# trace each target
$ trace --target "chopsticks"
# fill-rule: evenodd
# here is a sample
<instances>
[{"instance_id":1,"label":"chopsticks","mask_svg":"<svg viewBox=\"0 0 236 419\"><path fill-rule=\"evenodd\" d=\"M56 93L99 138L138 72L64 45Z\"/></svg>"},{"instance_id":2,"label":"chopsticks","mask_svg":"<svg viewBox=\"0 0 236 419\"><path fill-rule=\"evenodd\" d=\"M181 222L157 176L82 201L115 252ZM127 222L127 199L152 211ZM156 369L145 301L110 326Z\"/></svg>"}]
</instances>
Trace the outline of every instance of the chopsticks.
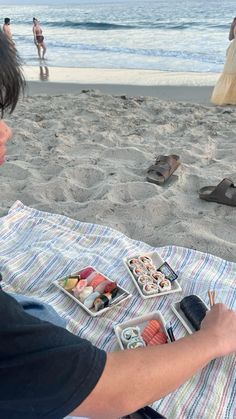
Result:
<instances>
[{"instance_id":1,"label":"chopsticks","mask_svg":"<svg viewBox=\"0 0 236 419\"><path fill-rule=\"evenodd\" d=\"M216 293L217 292L213 291L208 290L208 294L210 306L211 309L213 307L215 303L215 299Z\"/></svg>"},{"instance_id":2,"label":"chopsticks","mask_svg":"<svg viewBox=\"0 0 236 419\"><path fill-rule=\"evenodd\" d=\"M174 337L173 329L171 323L168 323L167 327L167 331L170 341L173 342L175 341L175 335Z\"/></svg>"}]
</instances>

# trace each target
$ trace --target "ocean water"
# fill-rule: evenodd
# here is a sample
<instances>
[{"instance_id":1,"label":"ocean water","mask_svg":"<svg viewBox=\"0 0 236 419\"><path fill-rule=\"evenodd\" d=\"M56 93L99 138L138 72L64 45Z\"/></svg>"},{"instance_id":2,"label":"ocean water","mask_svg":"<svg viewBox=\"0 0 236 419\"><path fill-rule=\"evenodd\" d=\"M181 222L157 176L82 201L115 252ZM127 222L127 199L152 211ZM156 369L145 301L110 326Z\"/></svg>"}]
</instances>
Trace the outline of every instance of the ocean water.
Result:
<instances>
[{"instance_id":1,"label":"ocean water","mask_svg":"<svg viewBox=\"0 0 236 419\"><path fill-rule=\"evenodd\" d=\"M35 5L28 0L27 5L15 0L15 5L4 4L0 1L1 18L10 17L12 22L11 28L16 45L25 65L38 65L37 54L32 35L32 16L38 18L41 23L48 51L47 56L49 65L67 67L120 68L151 69L166 71L220 72L223 67L226 49L229 43L228 34L230 23L236 12L235 0L179 0L154 0L150 1L122 0L110 1L106 0L73 0L69 3L61 0L55 1L48 1L42 0L39 5Z\"/></svg>"}]
</instances>

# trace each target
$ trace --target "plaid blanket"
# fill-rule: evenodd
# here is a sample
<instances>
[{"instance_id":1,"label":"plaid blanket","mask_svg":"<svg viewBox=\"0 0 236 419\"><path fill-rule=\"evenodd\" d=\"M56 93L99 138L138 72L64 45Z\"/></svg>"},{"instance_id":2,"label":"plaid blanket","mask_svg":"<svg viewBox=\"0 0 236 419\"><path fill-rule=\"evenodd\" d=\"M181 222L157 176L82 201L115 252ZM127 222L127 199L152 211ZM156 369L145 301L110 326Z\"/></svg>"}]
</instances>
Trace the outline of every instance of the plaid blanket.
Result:
<instances>
[{"instance_id":1,"label":"plaid blanket","mask_svg":"<svg viewBox=\"0 0 236 419\"><path fill-rule=\"evenodd\" d=\"M186 333L183 327L170 309L170 304L188 294L197 294L207 303L207 289L216 290L220 300L232 308L236 309L236 265L214 256L189 249L173 246L154 248L142 242L134 241L119 232L104 226L76 221L60 215L43 212L25 206L17 200L6 216L0 219L0 270L3 274L4 290L31 296L49 304L68 322L68 328L71 332L87 339L99 347L109 351L117 349L117 342L113 329L114 325L134 317L159 309L167 322L171 320L177 340ZM235 356L231 356L215 360L176 391L155 403L153 407L169 419L232 419L236 417L235 407L236 379ZM87 265L92 265L111 279L116 281L134 295L128 302L116 307L100 317L92 318L72 300L53 285L53 281ZM139 253L157 251L163 259L167 261L178 274L180 283L183 289L182 293L145 300L140 297L122 262L124 257Z\"/></svg>"}]
</instances>

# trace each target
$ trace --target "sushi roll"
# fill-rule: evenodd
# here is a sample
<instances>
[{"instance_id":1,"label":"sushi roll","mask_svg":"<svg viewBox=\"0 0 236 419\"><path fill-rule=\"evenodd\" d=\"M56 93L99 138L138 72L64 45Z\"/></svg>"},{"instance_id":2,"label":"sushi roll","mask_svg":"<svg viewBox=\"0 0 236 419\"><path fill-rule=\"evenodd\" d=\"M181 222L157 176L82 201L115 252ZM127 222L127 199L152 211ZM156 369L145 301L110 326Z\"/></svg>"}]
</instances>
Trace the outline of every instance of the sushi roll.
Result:
<instances>
[{"instance_id":1,"label":"sushi roll","mask_svg":"<svg viewBox=\"0 0 236 419\"><path fill-rule=\"evenodd\" d=\"M140 266L141 264L140 260L137 258L131 258L133 259L129 259L127 262L128 265L131 270L132 270L136 267Z\"/></svg>"},{"instance_id":2,"label":"sushi roll","mask_svg":"<svg viewBox=\"0 0 236 419\"><path fill-rule=\"evenodd\" d=\"M147 283L143 285L143 293L147 295L155 294L158 293L159 289L157 284L153 283Z\"/></svg>"},{"instance_id":3,"label":"sushi roll","mask_svg":"<svg viewBox=\"0 0 236 419\"><path fill-rule=\"evenodd\" d=\"M152 272L150 275L154 282L157 283L161 280L164 280L165 279L165 275L162 273L158 271L154 271L156 272Z\"/></svg>"},{"instance_id":4,"label":"sushi roll","mask_svg":"<svg viewBox=\"0 0 236 419\"><path fill-rule=\"evenodd\" d=\"M146 346L145 343L142 338L134 338L130 340L127 345L127 349L134 349L140 347L144 347Z\"/></svg>"},{"instance_id":5,"label":"sushi roll","mask_svg":"<svg viewBox=\"0 0 236 419\"><path fill-rule=\"evenodd\" d=\"M149 272L155 271L155 266L148 262L144 263L143 264L143 265L146 271Z\"/></svg>"},{"instance_id":6,"label":"sushi roll","mask_svg":"<svg viewBox=\"0 0 236 419\"><path fill-rule=\"evenodd\" d=\"M190 295L183 298L180 303L180 308L195 330L199 330L201 325L201 323L205 316L208 310L204 303L203 302L198 296L194 295Z\"/></svg>"},{"instance_id":7,"label":"sushi roll","mask_svg":"<svg viewBox=\"0 0 236 419\"><path fill-rule=\"evenodd\" d=\"M139 255L139 260L143 263L147 263L152 264L152 260L151 257L150 257L146 255L141 255L140 257Z\"/></svg>"},{"instance_id":8,"label":"sushi roll","mask_svg":"<svg viewBox=\"0 0 236 419\"><path fill-rule=\"evenodd\" d=\"M143 274L145 275L140 275L137 279L138 284L142 286L146 284L147 283L151 283L153 282L151 278L147 275Z\"/></svg>"},{"instance_id":9,"label":"sushi roll","mask_svg":"<svg viewBox=\"0 0 236 419\"><path fill-rule=\"evenodd\" d=\"M101 295L95 298L94 303L93 303L95 311L98 311L104 308L109 306L110 299L109 298L107 295L103 294L104 295Z\"/></svg>"},{"instance_id":10,"label":"sushi roll","mask_svg":"<svg viewBox=\"0 0 236 419\"><path fill-rule=\"evenodd\" d=\"M137 279L140 275L145 274L145 268L140 266L136 267L133 269L133 274Z\"/></svg>"},{"instance_id":11,"label":"sushi roll","mask_svg":"<svg viewBox=\"0 0 236 419\"><path fill-rule=\"evenodd\" d=\"M170 291L171 289L171 282L166 278L163 279L158 281L158 284L160 292Z\"/></svg>"},{"instance_id":12,"label":"sushi roll","mask_svg":"<svg viewBox=\"0 0 236 419\"><path fill-rule=\"evenodd\" d=\"M124 344L126 344L133 339L136 338L140 337L140 328L137 326L133 326L135 327L128 327L122 330L121 335L121 339Z\"/></svg>"}]
</instances>

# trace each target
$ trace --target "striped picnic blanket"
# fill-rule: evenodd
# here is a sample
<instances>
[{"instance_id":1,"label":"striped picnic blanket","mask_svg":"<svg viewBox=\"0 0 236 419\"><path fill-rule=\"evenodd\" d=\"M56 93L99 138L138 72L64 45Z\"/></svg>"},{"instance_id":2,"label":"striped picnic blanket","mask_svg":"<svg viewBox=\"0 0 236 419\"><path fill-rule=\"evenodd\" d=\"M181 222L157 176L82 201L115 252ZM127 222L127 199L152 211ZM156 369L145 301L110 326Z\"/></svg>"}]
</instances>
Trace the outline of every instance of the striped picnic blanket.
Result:
<instances>
[{"instance_id":1,"label":"striped picnic blanket","mask_svg":"<svg viewBox=\"0 0 236 419\"><path fill-rule=\"evenodd\" d=\"M76 221L63 216L39 211L25 206L17 200L6 216L0 219L0 270L3 274L4 290L31 296L52 305L59 314L68 321L68 330L80 336L86 338L99 347L109 351L118 347L113 329L114 325L134 317L156 310L160 310L166 321L171 321L177 338L184 336L185 332L183 327L170 309L170 304L188 294L197 294L207 302L207 289L216 290L222 301L232 308L236 309L236 265L211 255L184 248L173 246L154 248L144 243L132 240L119 232L104 226ZM177 390L154 404L154 408L169 419L235 419L235 397L236 385L235 356L231 355L214 361ZM72 300L53 285L52 281L90 264L133 294L131 299L100 317L92 318ZM157 251L163 259L167 261L179 275L179 281L183 289L182 293L145 300L140 297L122 261L124 257L140 253Z\"/></svg>"}]
</instances>

